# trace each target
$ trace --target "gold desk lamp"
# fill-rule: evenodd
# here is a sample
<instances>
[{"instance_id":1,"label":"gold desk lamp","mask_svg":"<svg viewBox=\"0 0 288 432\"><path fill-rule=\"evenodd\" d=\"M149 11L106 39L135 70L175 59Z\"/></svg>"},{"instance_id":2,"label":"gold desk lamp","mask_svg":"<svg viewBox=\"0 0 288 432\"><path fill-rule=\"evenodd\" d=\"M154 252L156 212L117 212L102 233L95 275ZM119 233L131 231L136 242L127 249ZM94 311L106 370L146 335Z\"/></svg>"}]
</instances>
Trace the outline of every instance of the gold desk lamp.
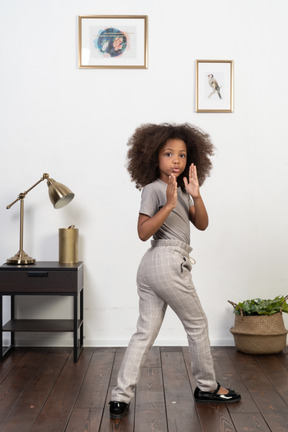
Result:
<instances>
[{"instance_id":1,"label":"gold desk lamp","mask_svg":"<svg viewBox=\"0 0 288 432\"><path fill-rule=\"evenodd\" d=\"M23 249L23 231L24 209L24 199L27 194L40 183L45 180L47 180L48 191L51 202L56 209L62 208L70 202L74 197L74 195L69 188L62 184L57 182L53 179L48 176L50 174L44 173L42 178L31 187L24 192L19 194L17 199L12 202L11 204L7 205L6 209L10 209L16 202L20 200L20 248L18 252L11 258L5 261L9 264L24 265L30 264L34 264L36 260L28 256Z\"/></svg>"}]
</instances>

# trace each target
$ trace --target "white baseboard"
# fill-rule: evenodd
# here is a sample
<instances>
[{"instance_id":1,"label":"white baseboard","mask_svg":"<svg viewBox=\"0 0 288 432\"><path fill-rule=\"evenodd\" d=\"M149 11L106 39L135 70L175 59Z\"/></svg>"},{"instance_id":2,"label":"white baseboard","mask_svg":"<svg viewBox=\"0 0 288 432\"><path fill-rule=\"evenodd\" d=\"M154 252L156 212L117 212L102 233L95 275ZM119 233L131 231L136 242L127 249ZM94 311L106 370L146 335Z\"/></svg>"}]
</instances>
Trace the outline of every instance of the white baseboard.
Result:
<instances>
[{"instance_id":1,"label":"white baseboard","mask_svg":"<svg viewBox=\"0 0 288 432\"><path fill-rule=\"evenodd\" d=\"M18 334L15 340L15 346L22 347L73 347L73 339L71 335L63 334L52 335L45 333L26 334ZM129 344L129 339L84 339L84 347L125 347ZM188 346L187 338L171 339L160 338L155 341L154 346ZM234 346L234 342L232 338L226 339L215 339L210 341L211 346ZM10 341L8 338L4 338L4 344L5 346L9 345Z\"/></svg>"},{"instance_id":2,"label":"white baseboard","mask_svg":"<svg viewBox=\"0 0 288 432\"><path fill-rule=\"evenodd\" d=\"M84 345L88 347L125 347L129 344L129 339L121 340L86 340L84 341ZM187 339L178 338L180 339L158 339L155 341L154 346L188 346ZM211 346L234 346L234 343L233 339L216 339L210 341Z\"/></svg>"}]
</instances>

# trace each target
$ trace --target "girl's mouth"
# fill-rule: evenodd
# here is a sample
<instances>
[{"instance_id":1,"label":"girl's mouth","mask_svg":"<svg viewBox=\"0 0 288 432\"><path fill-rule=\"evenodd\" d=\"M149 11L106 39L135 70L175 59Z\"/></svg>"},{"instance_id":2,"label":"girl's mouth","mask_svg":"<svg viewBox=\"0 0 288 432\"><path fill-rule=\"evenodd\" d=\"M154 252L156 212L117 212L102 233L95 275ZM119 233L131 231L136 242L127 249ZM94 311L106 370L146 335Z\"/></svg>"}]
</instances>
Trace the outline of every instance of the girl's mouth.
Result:
<instances>
[{"instance_id":1,"label":"girl's mouth","mask_svg":"<svg viewBox=\"0 0 288 432\"><path fill-rule=\"evenodd\" d=\"M171 170L175 173L179 173L180 172L180 168L174 168Z\"/></svg>"}]
</instances>

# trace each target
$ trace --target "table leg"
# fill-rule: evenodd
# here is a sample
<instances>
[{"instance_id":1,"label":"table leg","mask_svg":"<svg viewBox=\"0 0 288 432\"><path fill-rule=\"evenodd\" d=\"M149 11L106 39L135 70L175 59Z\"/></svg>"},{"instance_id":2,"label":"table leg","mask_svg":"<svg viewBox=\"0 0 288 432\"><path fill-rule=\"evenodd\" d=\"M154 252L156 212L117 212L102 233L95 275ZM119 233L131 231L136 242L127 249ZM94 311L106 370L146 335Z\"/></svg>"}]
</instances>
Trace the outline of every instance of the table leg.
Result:
<instances>
[{"instance_id":1,"label":"table leg","mask_svg":"<svg viewBox=\"0 0 288 432\"><path fill-rule=\"evenodd\" d=\"M15 316L15 296L13 295L10 296L11 301L10 302L10 306L11 320L14 320ZM14 346L15 342L15 333L13 332L11 332L11 346Z\"/></svg>"},{"instance_id":2,"label":"table leg","mask_svg":"<svg viewBox=\"0 0 288 432\"><path fill-rule=\"evenodd\" d=\"M77 336L78 328L78 293L77 293L72 297L74 297L73 324L73 343L74 349L73 347L74 353L74 362L77 362L78 357L77 353L78 343L78 334Z\"/></svg>"},{"instance_id":3,"label":"table leg","mask_svg":"<svg viewBox=\"0 0 288 432\"><path fill-rule=\"evenodd\" d=\"M84 319L83 312L84 308L83 301L83 293L84 289L83 288L80 292L80 320L81 324L80 329L80 348L81 350L83 346L84 332Z\"/></svg>"}]
</instances>

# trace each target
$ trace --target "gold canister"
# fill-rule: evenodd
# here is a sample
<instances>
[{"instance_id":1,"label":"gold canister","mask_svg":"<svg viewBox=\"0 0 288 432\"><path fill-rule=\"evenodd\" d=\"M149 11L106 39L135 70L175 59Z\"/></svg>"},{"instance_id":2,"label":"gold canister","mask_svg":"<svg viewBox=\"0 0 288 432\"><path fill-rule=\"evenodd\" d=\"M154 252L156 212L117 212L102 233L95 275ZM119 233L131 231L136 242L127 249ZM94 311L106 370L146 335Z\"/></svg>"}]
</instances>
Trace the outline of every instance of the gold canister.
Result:
<instances>
[{"instance_id":1,"label":"gold canister","mask_svg":"<svg viewBox=\"0 0 288 432\"><path fill-rule=\"evenodd\" d=\"M59 228L59 263L78 263L78 237L79 229L74 227L76 226L72 225L67 228Z\"/></svg>"}]
</instances>

